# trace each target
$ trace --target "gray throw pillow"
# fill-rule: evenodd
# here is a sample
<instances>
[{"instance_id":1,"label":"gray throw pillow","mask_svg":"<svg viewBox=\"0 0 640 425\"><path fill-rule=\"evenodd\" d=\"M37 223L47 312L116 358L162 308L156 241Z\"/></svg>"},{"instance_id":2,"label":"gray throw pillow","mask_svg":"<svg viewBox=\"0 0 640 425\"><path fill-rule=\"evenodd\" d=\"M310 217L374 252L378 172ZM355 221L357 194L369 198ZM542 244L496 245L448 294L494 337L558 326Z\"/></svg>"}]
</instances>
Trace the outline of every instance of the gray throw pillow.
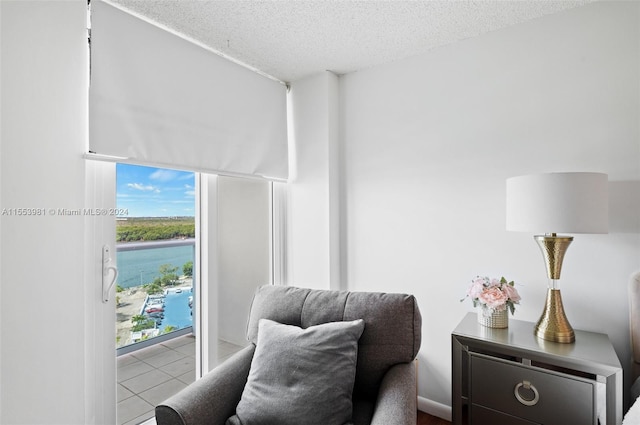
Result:
<instances>
[{"instance_id":1,"label":"gray throw pillow","mask_svg":"<svg viewBox=\"0 0 640 425\"><path fill-rule=\"evenodd\" d=\"M226 425L341 425L350 424L352 420L352 393L355 379L358 343L365 325L363 320L326 323L302 329L296 326L286 325L262 318L258 325L257 343L247 382L236 410L236 414L227 420Z\"/></svg>"}]
</instances>

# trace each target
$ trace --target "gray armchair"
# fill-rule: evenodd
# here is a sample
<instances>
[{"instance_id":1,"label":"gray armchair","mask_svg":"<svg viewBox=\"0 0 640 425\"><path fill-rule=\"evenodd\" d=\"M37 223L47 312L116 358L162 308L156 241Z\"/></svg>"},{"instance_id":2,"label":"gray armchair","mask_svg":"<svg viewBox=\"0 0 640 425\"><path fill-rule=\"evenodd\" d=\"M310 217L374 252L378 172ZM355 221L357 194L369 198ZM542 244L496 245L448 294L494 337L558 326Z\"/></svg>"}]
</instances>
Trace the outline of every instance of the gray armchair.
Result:
<instances>
[{"instance_id":1,"label":"gray armchair","mask_svg":"<svg viewBox=\"0 0 640 425\"><path fill-rule=\"evenodd\" d=\"M632 382L631 393L632 401L640 396L640 271L632 274L629 280L628 292L629 298L629 320L630 330L631 352L632 356L631 363L631 384Z\"/></svg>"},{"instance_id":2,"label":"gray armchair","mask_svg":"<svg viewBox=\"0 0 640 425\"><path fill-rule=\"evenodd\" d=\"M264 286L255 293L248 324L247 337L251 344L176 395L156 407L156 420L158 425L182 424L187 425L224 425L226 420L234 414L248 377L256 344L259 319L263 318L303 328L329 322L363 319L366 326L358 342L358 352L355 381L353 393L353 425L415 425L417 412L416 399L416 371L414 361L421 344L421 315L415 298L410 295L398 294L315 290L283 286Z\"/></svg>"}]
</instances>

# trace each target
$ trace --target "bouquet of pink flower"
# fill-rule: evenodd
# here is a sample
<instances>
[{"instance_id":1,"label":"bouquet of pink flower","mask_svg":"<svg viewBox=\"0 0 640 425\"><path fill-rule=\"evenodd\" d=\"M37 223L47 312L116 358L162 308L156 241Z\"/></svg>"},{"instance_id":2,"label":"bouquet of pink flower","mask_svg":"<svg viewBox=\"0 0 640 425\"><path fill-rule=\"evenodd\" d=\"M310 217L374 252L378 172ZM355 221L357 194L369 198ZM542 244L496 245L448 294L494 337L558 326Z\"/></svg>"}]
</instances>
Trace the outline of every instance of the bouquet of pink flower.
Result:
<instances>
[{"instance_id":1,"label":"bouquet of pink flower","mask_svg":"<svg viewBox=\"0 0 640 425\"><path fill-rule=\"evenodd\" d=\"M493 311L502 311L508 307L511 313L514 314L515 308L515 304L518 304L521 298L516 289L513 281L508 282L504 277L500 279L477 276L472 282L465 297L461 301L468 297L472 299L474 307L480 306Z\"/></svg>"}]
</instances>

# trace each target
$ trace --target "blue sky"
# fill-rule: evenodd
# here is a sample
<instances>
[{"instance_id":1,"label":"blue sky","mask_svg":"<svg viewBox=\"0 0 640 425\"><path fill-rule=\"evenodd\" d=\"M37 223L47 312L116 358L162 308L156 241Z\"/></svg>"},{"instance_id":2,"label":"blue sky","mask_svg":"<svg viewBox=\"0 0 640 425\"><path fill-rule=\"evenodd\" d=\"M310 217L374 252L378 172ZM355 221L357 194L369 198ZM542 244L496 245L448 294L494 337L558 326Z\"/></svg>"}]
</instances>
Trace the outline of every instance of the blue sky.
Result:
<instances>
[{"instance_id":1,"label":"blue sky","mask_svg":"<svg viewBox=\"0 0 640 425\"><path fill-rule=\"evenodd\" d=\"M128 209L128 217L157 217L180 216L195 216L195 180L194 173L190 172L122 164L117 164L116 171L116 200L118 209Z\"/></svg>"}]
</instances>

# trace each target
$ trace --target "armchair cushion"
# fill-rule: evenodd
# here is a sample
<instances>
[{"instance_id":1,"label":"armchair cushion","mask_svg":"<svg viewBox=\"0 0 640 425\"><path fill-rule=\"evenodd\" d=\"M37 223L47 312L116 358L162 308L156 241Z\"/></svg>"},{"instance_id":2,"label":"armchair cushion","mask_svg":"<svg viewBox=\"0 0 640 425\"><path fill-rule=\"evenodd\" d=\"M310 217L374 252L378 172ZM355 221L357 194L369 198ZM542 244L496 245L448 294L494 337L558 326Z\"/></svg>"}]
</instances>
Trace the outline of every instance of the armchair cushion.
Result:
<instances>
[{"instance_id":1,"label":"armchair cushion","mask_svg":"<svg viewBox=\"0 0 640 425\"><path fill-rule=\"evenodd\" d=\"M333 322L311 326L305 329L296 326L282 324L266 319L260 319L258 324L257 343L248 379L235 415L227 420L227 425L298 425L302 423L309 425L343 425L352 422L352 394L356 371L358 341L365 327L363 320Z\"/></svg>"},{"instance_id":2,"label":"armchair cushion","mask_svg":"<svg viewBox=\"0 0 640 425\"><path fill-rule=\"evenodd\" d=\"M228 418L236 412L247 381L258 336L260 318L305 329L326 323L362 319L366 324L358 343L356 372L352 397L353 412L352 419L354 425L416 425L416 375L414 361L421 344L421 316L416 299L412 295L402 294L321 290L274 285L268 285L258 289L254 297L248 324L247 335L249 346L179 393L156 407L156 420L159 425L224 425ZM314 415L311 402L304 423ZM262 407L268 404L261 402Z\"/></svg>"},{"instance_id":3,"label":"armchair cushion","mask_svg":"<svg viewBox=\"0 0 640 425\"><path fill-rule=\"evenodd\" d=\"M359 346L354 395L362 398L375 399L381 382L388 369L398 363L409 363L415 359L421 344L421 315L415 298L411 295L386 293L315 290L284 286L271 285L259 288L255 295L248 324L247 338L252 342L256 342L259 319L264 318L304 328L326 322L364 319L366 327L359 341Z\"/></svg>"}]
</instances>

